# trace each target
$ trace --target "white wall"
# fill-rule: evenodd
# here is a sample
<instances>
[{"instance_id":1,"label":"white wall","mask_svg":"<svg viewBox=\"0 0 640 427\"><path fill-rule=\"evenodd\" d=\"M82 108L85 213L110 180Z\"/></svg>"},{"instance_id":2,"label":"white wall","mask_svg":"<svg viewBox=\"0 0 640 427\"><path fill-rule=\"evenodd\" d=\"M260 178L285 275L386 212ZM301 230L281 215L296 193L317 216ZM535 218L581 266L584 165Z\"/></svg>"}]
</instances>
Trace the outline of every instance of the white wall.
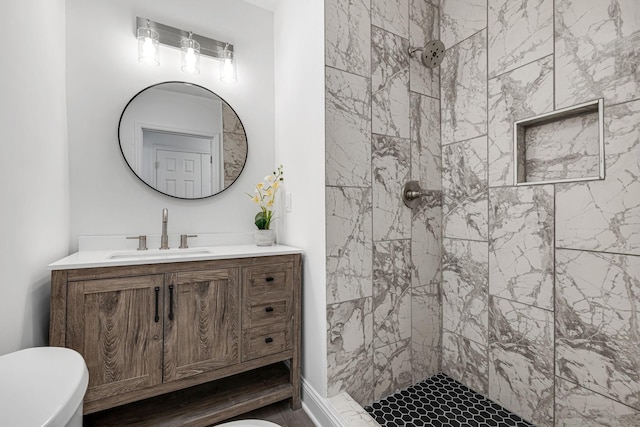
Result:
<instances>
[{"instance_id":1,"label":"white wall","mask_svg":"<svg viewBox=\"0 0 640 427\"><path fill-rule=\"evenodd\" d=\"M304 249L303 318L303 376L319 394L326 396L326 306L325 174L324 66L324 2L320 0L279 0L274 16L275 42L276 164L284 164L285 172L284 192L290 192L292 196L292 212L283 214L279 236L279 241Z\"/></svg>"},{"instance_id":2,"label":"white wall","mask_svg":"<svg viewBox=\"0 0 640 427\"><path fill-rule=\"evenodd\" d=\"M0 144L2 151L0 158L1 205L0 212L0 354L47 343L49 292L49 274L46 265L67 253L69 241L68 180L65 91L65 47L64 42L65 0L22 0L3 3L0 15L0 38L6 47L0 58Z\"/></svg>"},{"instance_id":3,"label":"white wall","mask_svg":"<svg viewBox=\"0 0 640 427\"><path fill-rule=\"evenodd\" d=\"M71 250L77 249L78 235L137 234L159 234L161 227L161 209L169 208L169 233L244 232L254 230L253 218L257 209L245 194L274 167L274 152L273 15L269 12L237 0L199 1L195 0L105 0L96 1L67 0L67 76L71 201ZM123 108L138 91L152 84L172 80L189 81L208 88L223 98L236 110L247 131L249 148L246 168L234 185L224 192L209 199L188 201L170 198L153 191L135 177L122 158L118 143L118 121ZM180 53L177 49L161 46L159 68L146 66L137 62L137 42L134 33L136 15L209 37L233 43L237 57L238 81L237 85L225 85L219 81L219 61L202 56L200 76L180 72Z\"/></svg>"}]
</instances>

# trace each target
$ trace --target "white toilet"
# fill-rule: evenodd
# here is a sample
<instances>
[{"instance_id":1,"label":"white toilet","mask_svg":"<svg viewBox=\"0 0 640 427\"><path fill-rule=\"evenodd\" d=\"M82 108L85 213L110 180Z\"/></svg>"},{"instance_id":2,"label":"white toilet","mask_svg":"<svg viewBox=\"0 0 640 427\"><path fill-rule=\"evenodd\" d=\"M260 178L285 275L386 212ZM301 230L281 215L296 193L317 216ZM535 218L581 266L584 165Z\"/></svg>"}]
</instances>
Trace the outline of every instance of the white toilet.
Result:
<instances>
[{"instance_id":1,"label":"white toilet","mask_svg":"<svg viewBox=\"0 0 640 427\"><path fill-rule=\"evenodd\" d=\"M55 347L30 348L0 356L0 424L4 426L37 427L82 427L82 404L88 383L88 371L84 360L80 354L71 349Z\"/></svg>"}]
</instances>

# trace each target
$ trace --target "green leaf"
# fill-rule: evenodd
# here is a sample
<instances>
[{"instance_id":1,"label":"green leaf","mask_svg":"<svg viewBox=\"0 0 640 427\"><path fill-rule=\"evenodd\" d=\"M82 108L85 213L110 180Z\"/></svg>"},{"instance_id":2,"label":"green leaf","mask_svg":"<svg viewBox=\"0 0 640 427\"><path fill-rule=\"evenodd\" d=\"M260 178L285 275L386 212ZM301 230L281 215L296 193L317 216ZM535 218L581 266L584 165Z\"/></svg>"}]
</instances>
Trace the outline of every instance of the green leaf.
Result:
<instances>
[{"instance_id":1,"label":"green leaf","mask_svg":"<svg viewBox=\"0 0 640 427\"><path fill-rule=\"evenodd\" d=\"M255 221L255 225L256 225L258 229L268 229L269 223L269 221L262 211L261 211L256 214L256 215L254 219Z\"/></svg>"}]
</instances>

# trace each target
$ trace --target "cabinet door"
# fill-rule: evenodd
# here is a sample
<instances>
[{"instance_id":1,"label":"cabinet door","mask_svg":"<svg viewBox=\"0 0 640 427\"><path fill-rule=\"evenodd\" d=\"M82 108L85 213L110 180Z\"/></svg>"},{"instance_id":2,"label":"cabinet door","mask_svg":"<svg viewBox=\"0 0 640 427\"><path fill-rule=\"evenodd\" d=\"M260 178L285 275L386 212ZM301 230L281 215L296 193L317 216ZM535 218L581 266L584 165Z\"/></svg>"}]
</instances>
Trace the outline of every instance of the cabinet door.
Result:
<instances>
[{"instance_id":1,"label":"cabinet door","mask_svg":"<svg viewBox=\"0 0 640 427\"><path fill-rule=\"evenodd\" d=\"M91 401L152 386L162 382L162 290L164 277L160 275L69 282L68 289L67 346L74 349L83 355L89 371L89 383L85 401Z\"/></svg>"},{"instance_id":2,"label":"cabinet door","mask_svg":"<svg viewBox=\"0 0 640 427\"><path fill-rule=\"evenodd\" d=\"M239 362L238 326L239 322L239 310L238 271L234 268L175 273L169 275L168 285L165 291L165 305L164 382L171 381L199 374L235 364Z\"/></svg>"}]
</instances>

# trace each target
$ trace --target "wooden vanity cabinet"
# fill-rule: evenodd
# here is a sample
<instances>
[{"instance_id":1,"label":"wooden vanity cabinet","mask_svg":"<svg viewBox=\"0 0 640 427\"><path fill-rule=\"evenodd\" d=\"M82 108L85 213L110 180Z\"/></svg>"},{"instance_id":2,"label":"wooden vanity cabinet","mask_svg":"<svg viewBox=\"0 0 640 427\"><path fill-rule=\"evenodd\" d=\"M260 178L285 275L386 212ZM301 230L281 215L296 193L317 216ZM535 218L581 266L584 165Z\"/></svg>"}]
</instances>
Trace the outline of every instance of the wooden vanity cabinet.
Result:
<instances>
[{"instance_id":1,"label":"wooden vanity cabinet","mask_svg":"<svg viewBox=\"0 0 640 427\"><path fill-rule=\"evenodd\" d=\"M151 416L167 421L186 414L180 412L200 412L181 425L207 425L286 398L291 398L292 408L300 407L300 254L237 259L64 270L53 270L52 275L50 345L73 348L84 356L89 372L89 383L84 406L85 415L101 411L105 419L115 418L111 423L92 425L136 424L130 419L122 418L128 406L137 405L129 410L149 423ZM188 402L176 403L180 390L204 384L211 383L206 392L189 394ZM251 378L263 378L260 384L253 386ZM238 383L238 390L226 390ZM227 397L216 399L216 392ZM195 402L199 397L210 402Z\"/></svg>"}]
</instances>

